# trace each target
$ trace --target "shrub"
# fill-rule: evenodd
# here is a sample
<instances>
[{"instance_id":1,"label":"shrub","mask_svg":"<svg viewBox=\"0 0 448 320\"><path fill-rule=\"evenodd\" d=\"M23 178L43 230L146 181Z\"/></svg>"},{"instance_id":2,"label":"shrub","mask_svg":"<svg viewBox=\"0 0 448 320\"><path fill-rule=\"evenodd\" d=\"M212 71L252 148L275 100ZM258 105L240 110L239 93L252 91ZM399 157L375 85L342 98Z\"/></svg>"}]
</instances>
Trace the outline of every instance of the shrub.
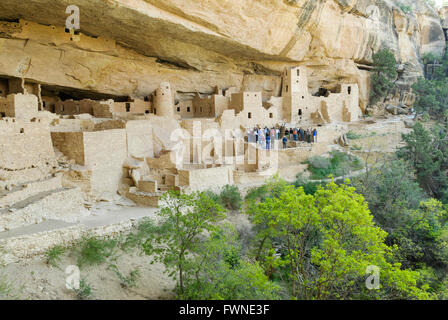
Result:
<instances>
[{"instance_id":1,"label":"shrub","mask_svg":"<svg viewBox=\"0 0 448 320\"><path fill-rule=\"evenodd\" d=\"M90 298L93 294L93 289L91 285L85 279L81 279L80 281L79 288L77 289L75 288L73 289L78 299L83 300Z\"/></svg>"},{"instance_id":2,"label":"shrub","mask_svg":"<svg viewBox=\"0 0 448 320\"><path fill-rule=\"evenodd\" d=\"M55 246L55 247L48 249L45 254L46 258L46 263L54 267L59 267L59 263L61 262L61 257L65 252L65 248L61 246Z\"/></svg>"},{"instance_id":3,"label":"shrub","mask_svg":"<svg viewBox=\"0 0 448 320\"><path fill-rule=\"evenodd\" d=\"M294 185L297 188L302 187L304 190L305 194L309 195L313 195L321 184L319 183L314 182L310 182L304 178L303 177L301 173L299 173L296 178L296 182L295 180Z\"/></svg>"},{"instance_id":4,"label":"shrub","mask_svg":"<svg viewBox=\"0 0 448 320\"><path fill-rule=\"evenodd\" d=\"M408 5L406 5L402 3L399 3L397 4L399 8L404 12L402 13L408 14L412 12L412 7Z\"/></svg>"},{"instance_id":5,"label":"shrub","mask_svg":"<svg viewBox=\"0 0 448 320\"><path fill-rule=\"evenodd\" d=\"M128 249L137 247L137 248L141 249L141 246L145 240L153 234L157 228L154 223L150 218L144 218L138 225L135 232L128 234L125 240L121 245L121 249L126 251Z\"/></svg>"},{"instance_id":6,"label":"shrub","mask_svg":"<svg viewBox=\"0 0 448 320\"><path fill-rule=\"evenodd\" d=\"M358 157L343 152L337 151L332 151L329 158L317 156L311 158L305 162L309 165L308 169L312 174L311 179L315 179L318 180L327 178L331 175L338 177L343 176L347 174L353 170L358 170L362 169L363 165L361 161Z\"/></svg>"},{"instance_id":7,"label":"shrub","mask_svg":"<svg viewBox=\"0 0 448 320\"><path fill-rule=\"evenodd\" d=\"M81 267L85 265L97 265L106 262L109 258L113 256L118 245L118 241L113 239L109 240L93 237L89 238L84 238L81 242L79 251L78 262L78 266Z\"/></svg>"},{"instance_id":8,"label":"shrub","mask_svg":"<svg viewBox=\"0 0 448 320\"><path fill-rule=\"evenodd\" d=\"M204 192L205 195L214 201L218 204L221 204L221 198L219 194L217 194L210 190L208 190Z\"/></svg>"},{"instance_id":9,"label":"shrub","mask_svg":"<svg viewBox=\"0 0 448 320\"><path fill-rule=\"evenodd\" d=\"M117 266L118 265L112 264L108 267L108 269L113 271L117 276L120 280L120 285L124 288L132 288L137 286L137 283L140 276L140 271L137 269L132 270L129 274L128 276L124 276L119 270Z\"/></svg>"},{"instance_id":10,"label":"shrub","mask_svg":"<svg viewBox=\"0 0 448 320\"><path fill-rule=\"evenodd\" d=\"M226 208L230 210L238 210L241 208L242 202L242 198L239 190L237 186L233 186L227 185L221 190L220 197L222 205Z\"/></svg>"},{"instance_id":11,"label":"shrub","mask_svg":"<svg viewBox=\"0 0 448 320\"><path fill-rule=\"evenodd\" d=\"M244 199L247 201L264 201L265 199L268 195L268 190L266 185L263 185L263 186L251 188L248 192Z\"/></svg>"},{"instance_id":12,"label":"shrub","mask_svg":"<svg viewBox=\"0 0 448 320\"><path fill-rule=\"evenodd\" d=\"M351 140L354 140L362 138L362 135L358 133L351 131L349 131L346 135L347 138Z\"/></svg>"}]
</instances>

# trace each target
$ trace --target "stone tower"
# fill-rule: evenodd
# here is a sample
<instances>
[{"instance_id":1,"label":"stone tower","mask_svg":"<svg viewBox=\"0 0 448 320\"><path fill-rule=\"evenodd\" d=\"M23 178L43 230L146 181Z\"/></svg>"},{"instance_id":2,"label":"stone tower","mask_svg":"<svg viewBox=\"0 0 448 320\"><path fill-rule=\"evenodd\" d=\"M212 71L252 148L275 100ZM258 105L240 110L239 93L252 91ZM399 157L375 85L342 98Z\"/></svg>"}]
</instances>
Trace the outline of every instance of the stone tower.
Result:
<instances>
[{"instance_id":1,"label":"stone tower","mask_svg":"<svg viewBox=\"0 0 448 320\"><path fill-rule=\"evenodd\" d=\"M153 111L155 115L163 117L174 117L174 113L173 98L170 85L168 82L163 82L155 92L154 96L153 105Z\"/></svg>"},{"instance_id":2,"label":"stone tower","mask_svg":"<svg viewBox=\"0 0 448 320\"><path fill-rule=\"evenodd\" d=\"M295 123L309 118L310 114L307 114L310 110L308 106L310 98L310 95L308 91L308 86L307 71L306 67L295 67L291 68L287 68L284 73L283 78L283 86L282 90L283 102L283 111L285 120L289 123Z\"/></svg>"},{"instance_id":3,"label":"stone tower","mask_svg":"<svg viewBox=\"0 0 448 320\"><path fill-rule=\"evenodd\" d=\"M286 69L283 78L283 83L282 96L290 96L296 94L308 95L308 86L307 71L306 67L295 67Z\"/></svg>"}]
</instances>

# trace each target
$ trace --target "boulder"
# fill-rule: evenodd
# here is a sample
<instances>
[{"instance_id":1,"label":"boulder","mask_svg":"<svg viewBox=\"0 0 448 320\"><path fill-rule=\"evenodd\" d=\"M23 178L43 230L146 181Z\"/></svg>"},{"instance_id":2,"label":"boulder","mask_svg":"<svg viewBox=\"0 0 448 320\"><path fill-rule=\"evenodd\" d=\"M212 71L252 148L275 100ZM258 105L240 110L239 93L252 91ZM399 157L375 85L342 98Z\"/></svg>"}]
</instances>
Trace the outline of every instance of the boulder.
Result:
<instances>
[{"instance_id":1,"label":"boulder","mask_svg":"<svg viewBox=\"0 0 448 320\"><path fill-rule=\"evenodd\" d=\"M392 114L397 115L404 115L408 114L408 110L402 105L398 106L391 105L387 105L385 109L386 109L386 111Z\"/></svg>"},{"instance_id":2,"label":"boulder","mask_svg":"<svg viewBox=\"0 0 448 320\"><path fill-rule=\"evenodd\" d=\"M415 125L415 121L411 119L405 119L404 122L406 128L412 129Z\"/></svg>"}]
</instances>

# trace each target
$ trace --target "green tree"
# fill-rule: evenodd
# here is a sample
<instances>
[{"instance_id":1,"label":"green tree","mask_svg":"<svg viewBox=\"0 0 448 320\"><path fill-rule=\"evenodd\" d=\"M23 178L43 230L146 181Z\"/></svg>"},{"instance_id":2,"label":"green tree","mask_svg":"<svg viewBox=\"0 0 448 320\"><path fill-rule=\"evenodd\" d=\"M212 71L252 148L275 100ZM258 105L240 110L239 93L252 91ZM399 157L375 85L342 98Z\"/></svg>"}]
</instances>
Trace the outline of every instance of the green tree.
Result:
<instances>
[{"instance_id":1,"label":"green tree","mask_svg":"<svg viewBox=\"0 0 448 320\"><path fill-rule=\"evenodd\" d=\"M241 246L235 229L229 225L226 225L214 231L207 240L200 245L200 249L194 256L187 272L185 291L184 298L189 299L223 300L268 299L279 299L278 293L279 287L269 280L264 271L259 265L244 258L241 253Z\"/></svg>"},{"instance_id":2,"label":"green tree","mask_svg":"<svg viewBox=\"0 0 448 320\"><path fill-rule=\"evenodd\" d=\"M448 50L445 50L445 55L441 57L434 53L426 53L423 57L423 63L425 67L425 78L420 78L412 87L413 91L416 95L416 99L414 106L417 112L422 113L427 113L433 118L439 121L447 118L448 102Z\"/></svg>"},{"instance_id":3,"label":"green tree","mask_svg":"<svg viewBox=\"0 0 448 320\"><path fill-rule=\"evenodd\" d=\"M359 193L363 194L374 217L376 223L384 230L389 233L388 238L392 235L396 229L402 227L404 217L403 212L407 210L413 210L418 208L421 202L428 198L424 190L420 188L415 176L413 168L405 161L401 159L387 158L383 162L372 168L364 174L351 180L353 185ZM387 244L392 244L388 240Z\"/></svg>"},{"instance_id":4,"label":"green tree","mask_svg":"<svg viewBox=\"0 0 448 320\"><path fill-rule=\"evenodd\" d=\"M427 192L429 196L442 200L444 203L448 203L448 124L441 126L435 126L429 131L425 129L421 123L417 123L413 128L412 132L403 135L405 146L399 149L397 153L398 157L409 161L416 172L418 182L423 189Z\"/></svg>"},{"instance_id":5,"label":"green tree","mask_svg":"<svg viewBox=\"0 0 448 320\"><path fill-rule=\"evenodd\" d=\"M424 288L418 288L419 273L409 270L401 270L401 264L394 262L393 249L385 244L386 233L374 224L372 216L362 195L355 193L355 188L344 184L340 186L331 181L324 188L320 187L314 195L306 195L302 188L286 186L278 197L269 198L255 205L251 213L253 223L261 223L267 227L261 229L275 240L264 244L265 260L272 259L277 272L286 272L289 276L292 296L303 299L391 298L429 298ZM382 290L370 291L364 286L366 269L371 265L377 265L381 270L381 280ZM269 222L263 221L263 216L268 216Z\"/></svg>"},{"instance_id":6,"label":"green tree","mask_svg":"<svg viewBox=\"0 0 448 320\"><path fill-rule=\"evenodd\" d=\"M162 207L158 214L160 223L154 231L153 235L146 240L143 244L143 251L152 258L152 263L159 262L165 265L168 275L178 281L178 292L180 296L183 296L185 289L184 279L185 273L191 263L192 256L196 253L201 242L204 233L213 232L216 228L215 223L225 217L223 213L223 208L205 193L198 193L188 194L171 191L164 194L161 199Z\"/></svg>"},{"instance_id":7,"label":"green tree","mask_svg":"<svg viewBox=\"0 0 448 320\"><path fill-rule=\"evenodd\" d=\"M373 104L386 97L394 87L394 82L397 77L396 64L397 63L395 57L393 53L387 49L383 49L373 55L373 63L374 69L371 76L371 91L370 102Z\"/></svg>"},{"instance_id":8,"label":"green tree","mask_svg":"<svg viewBox=\"0 0 448 320\"><path fill-rule=\"evenodd\" d=\"M223 206L228 209L231 210L237 210L241 208L242 203L242 199L241 194L237 186L226 185L221 191L220 196L220 200Z\"/></svg>"},{"instance_id":9,"label":"green tree","mask_svg":"<svg viewBox=\"0 0 448 320\"><path fill-rule=\"evenodd\" d=\"M446 117L445 113L448 109L448 80L428 80L420 77L416 83L412 85L412 89L416 96L416 100L414 104L415 110L419 113L427 113L432 117L438 119Z\"/></svg>"}]
</instances>

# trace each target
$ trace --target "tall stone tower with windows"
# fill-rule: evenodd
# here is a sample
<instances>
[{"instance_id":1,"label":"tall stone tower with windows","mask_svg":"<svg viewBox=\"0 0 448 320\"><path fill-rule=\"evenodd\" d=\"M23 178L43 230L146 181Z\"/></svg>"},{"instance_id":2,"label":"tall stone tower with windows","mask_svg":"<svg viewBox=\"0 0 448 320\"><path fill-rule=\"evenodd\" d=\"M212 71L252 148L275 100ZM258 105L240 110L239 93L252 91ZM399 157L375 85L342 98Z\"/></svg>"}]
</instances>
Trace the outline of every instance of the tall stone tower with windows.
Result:
<instances>
[{"instance_id":1,"label":"tall stone tower with windows","mask_svg":"<svg viewBox=\"0 0 448 320\"><path fill-rule=\"evenodd\" d=\"M306 67L295 67L286 69L283 78L283 84L282 93L283 99L285 120L290 123L296 123L309 118L306 114L308 110L305 105L309 98L308 85L307 72Z\"/></svg>"},{"instance_id":2,"label":"tall stone tower with windows","mask_svg":"<svg viewBox=\"0 0 448 320\"><path fill-rule=\"evenodd\" d=\"M167 82L163 82L155 92L153 102L153 113L158 116L165 117L169 117L174 118L174 102L173 98L170 84Z\"/></svg>"}]
</instances>

